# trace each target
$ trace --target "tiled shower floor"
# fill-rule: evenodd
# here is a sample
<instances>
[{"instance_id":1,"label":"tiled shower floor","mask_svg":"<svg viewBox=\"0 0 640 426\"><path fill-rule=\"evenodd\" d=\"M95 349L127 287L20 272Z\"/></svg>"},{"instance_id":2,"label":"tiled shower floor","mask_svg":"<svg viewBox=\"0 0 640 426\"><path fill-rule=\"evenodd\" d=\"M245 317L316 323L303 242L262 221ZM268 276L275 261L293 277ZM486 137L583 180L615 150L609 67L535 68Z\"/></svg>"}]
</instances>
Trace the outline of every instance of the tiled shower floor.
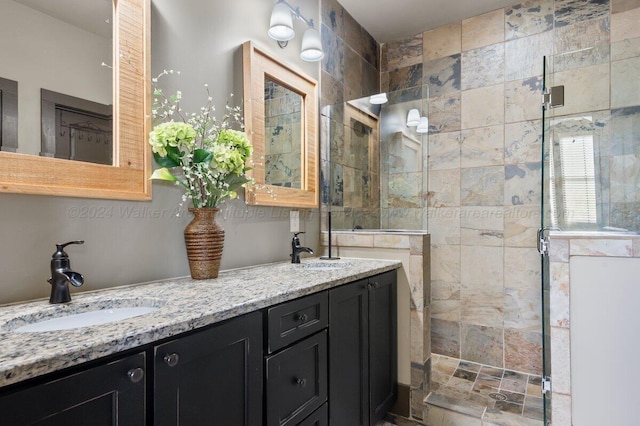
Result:
<instances>
[{"instance_id":1,"label":"tiled shower floor","mask_svg":"<svg viewBox=\"0 0 640 426\"><path fill-rule=\"evenodd\" d=\"M458 413L469 419L463 424L505 424L541 426L543 422L543 401L541 391L541 377L513 371L496 368L439 355L433 355L432 361L431 392L425 400L430 423L436 426L443 424L456 424L439 420L451 412ZM476 423L472 422L475 417Z\"/></svg>"}]
</instances>

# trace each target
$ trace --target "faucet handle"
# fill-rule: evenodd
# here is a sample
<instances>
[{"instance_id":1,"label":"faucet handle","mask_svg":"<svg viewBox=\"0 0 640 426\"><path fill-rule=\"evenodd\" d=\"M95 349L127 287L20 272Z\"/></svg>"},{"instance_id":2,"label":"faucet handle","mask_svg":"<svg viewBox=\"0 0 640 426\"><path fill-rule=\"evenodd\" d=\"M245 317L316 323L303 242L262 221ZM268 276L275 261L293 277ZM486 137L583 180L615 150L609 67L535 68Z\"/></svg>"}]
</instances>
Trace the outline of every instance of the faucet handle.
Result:
<instances>
[{"instance_id":1,"label":"faucet handle","mask_svg":"<svg viewBox=\"0 0 640 426\"><path fill-rule=\"evenodd\" d=\"M84 244L84 240L78 240L60 244L56 243L56 251L52 256L53 259L61 259L66 258L69 256L64 252L63 248L67 246L73 244Z\"/></svg>"},{"instance_id":2,"label":"faucet handle","mask_svg":"<svg viewBox=\"0 0 640 426\"><path fill-rule=\"evenodd\" d=\"M298 235L306 233L303 231L299 231L301 232L295 232L294 234L294 238L297 238L298 236Z\"/></svg>"}]
</instances>

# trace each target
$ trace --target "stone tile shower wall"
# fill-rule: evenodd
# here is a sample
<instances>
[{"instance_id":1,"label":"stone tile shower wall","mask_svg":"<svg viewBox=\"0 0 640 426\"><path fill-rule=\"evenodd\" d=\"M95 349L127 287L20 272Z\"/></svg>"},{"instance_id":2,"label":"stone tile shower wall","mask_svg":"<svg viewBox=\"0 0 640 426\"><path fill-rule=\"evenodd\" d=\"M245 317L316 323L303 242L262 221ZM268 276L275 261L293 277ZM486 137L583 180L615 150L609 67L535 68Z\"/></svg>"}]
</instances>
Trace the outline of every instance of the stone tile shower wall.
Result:
<instances>
[{"instance_id":1,"label":"stone tile shower wall","mask_svg":"<svg viewBox=\"0 0 640 426\"><path fill-rule=\"evenodd\" d=\"M576 96L603 98L608 110L609 92L597 92L598 86L609 84L608 68L627 80L632 93L638 93L638 79L623 74L630 64L617 63L619 59L638 61L638 0L533 0L437 28L408 38L382 45L381 90L394 91L425 84L429 86L428 106L430 123L428 151L423 163L428 176L427 211L432 248L432 348L435 353L534 374L541 372L541 319L540 264L535 245L535 233L540 223L542 58L546 55L559 55L555 66L583 70L571 83L577 86ZM624 118L627 134L637 127L637 119ZM638 164L636 149L632 160L626 159L632 170ZM628 109L617 114L629 115ZM607 53L611 42L612 54Z\"/></svg>"}]
</instances>

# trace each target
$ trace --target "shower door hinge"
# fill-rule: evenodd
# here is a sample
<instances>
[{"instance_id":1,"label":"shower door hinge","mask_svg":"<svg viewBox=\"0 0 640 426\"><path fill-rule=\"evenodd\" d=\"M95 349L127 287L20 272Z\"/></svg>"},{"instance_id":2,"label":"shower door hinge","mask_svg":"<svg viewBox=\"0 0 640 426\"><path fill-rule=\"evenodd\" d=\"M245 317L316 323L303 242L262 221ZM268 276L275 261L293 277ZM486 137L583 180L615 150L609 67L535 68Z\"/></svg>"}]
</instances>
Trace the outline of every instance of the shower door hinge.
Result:
<instances>
[{"instance_id":1,"label":"shower door hinge","mask_svg":"<svg viewBox=\"0 0 640 426\"><path fill-rule=\"evenodd\" d=\"M547 236L545 236L545 228L541 228L538 230L537 237L537 248L540 255L544 256L548 256L549 254L549 241Z\"/></svg>"},{"instance_id":2,"label":"shower door hinge","mask_svg":"<svg viewBox=\"0 0 640 426\"><path fill-rule=\"evenodd\" d=\"M544 376L542 379L541 383L542 389L542 393L543 395L550 391L551 391L551 377L549 376Z\"/></svg>"},{"instance_id":3,"label":"shower door hinge","mask_svg":"<svg viewBox=\"0 0 640 426\"><path fill-rule=\"evenodd\" d=\"M546 110L550 109L564 106L564 86L556 86L546 89L543 94L543 106Z\"/></svg>"}]
</instances>

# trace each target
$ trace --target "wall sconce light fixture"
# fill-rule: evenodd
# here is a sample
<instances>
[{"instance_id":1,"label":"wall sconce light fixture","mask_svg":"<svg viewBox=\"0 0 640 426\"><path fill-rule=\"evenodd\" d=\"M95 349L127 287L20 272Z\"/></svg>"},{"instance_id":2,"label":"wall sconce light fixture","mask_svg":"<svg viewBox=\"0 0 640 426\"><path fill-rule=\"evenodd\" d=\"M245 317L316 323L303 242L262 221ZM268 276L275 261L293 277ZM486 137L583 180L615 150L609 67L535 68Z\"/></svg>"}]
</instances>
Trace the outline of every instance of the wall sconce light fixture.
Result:
<instances>
[{"instance_id":1,"label":"wall sconce light fixture","mask_svg":"<svg viewBox=\"0 0 640 426\"><path fill-rule=\"evenodd\" d=\"M418 125L420 121L420 113L417 109L413 108L415 109L410 109L407 116L407 121L406 125L409 127L413 127L418 126Z\"/></svg>"},{"instance_id":2,"label":"wall sconce light fixture","mask_svg":"<svg viewBox=\"0 0 640 426\"><path fill-rule=\"evenodd\" d=\"M388 101L387 94L384 92L376 94L370 96L369 101L372 104L383 104L387 102Z\"/></svg>"},{"instance_id":3,"label":"wall sconce light fixture","mask_svg":"<svg viewBox=\"0 0 640 426\"><path fill-rule=\"evenodd\" d=\"M306 19L301 13L299 7L295 8L284 0L279 0L274 6L271 14L270 25L268 32L269 37L277 41L279 46L283 48L287 46L289 40L293 39L295 35L293 27L293 18L302 20L309 27L305 32L302 40L300 58L306 61L313 62L321 60L324 56L324 52L322 48L321 37L319 32L314 26L312 19Z\"/></svg>"},{"instance_id":4,"label":"wall sconce light fixture","mask_svg":"<svg viewBox=\"0 0 640 426\"><path fill-rule=\"evenodd\" d=\"M426 117L421 117L418 126L417 124L416 132L421 134L428 133L429 129L429 125L428 118Z\"/></svg>"}]
</instances>

